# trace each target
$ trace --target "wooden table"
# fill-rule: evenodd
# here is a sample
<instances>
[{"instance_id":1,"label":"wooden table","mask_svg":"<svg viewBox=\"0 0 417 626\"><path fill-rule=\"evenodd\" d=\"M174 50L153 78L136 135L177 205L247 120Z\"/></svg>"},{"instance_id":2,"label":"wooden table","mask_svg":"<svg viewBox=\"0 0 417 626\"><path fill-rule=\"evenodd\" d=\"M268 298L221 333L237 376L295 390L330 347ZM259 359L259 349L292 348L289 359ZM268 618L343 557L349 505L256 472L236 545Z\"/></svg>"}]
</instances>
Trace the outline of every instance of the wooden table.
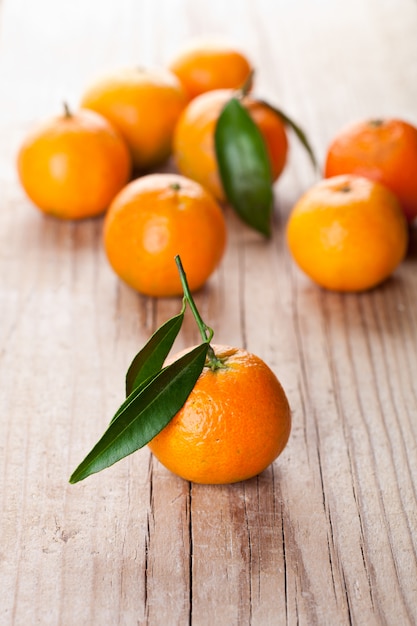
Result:
<instances>
[{"instance_id":1,"label":"wooden table","mask_svg":"<svg viewBox=\"0 0 417 626\"><path fill-rule=\"evenodd\" d=\"M285 452L262 476L230 486L194 486L168 473L145 449L74 487L67 482L71 472L93 444L123 398L124 373L132 357L158 325L180 310L180 299L149 300L124 286L109 268L101 243L102 219L65 224L36 212L16 180L15 153L25 133L42 118L58 113L64 99L75 107L84 85L103 70L121 65L163 65L189 37L213 32L237 43L250 55L257 69L257 93L285 109L307 132L322 164L329 140L345 123L369 116L399 116L417 124L417 5L415 0L284 1L280 0L176 0L74 0L70 2L3 0L0 4L0 273L0 390L1 530L0 553L0 623L5 626L221 625L405 625L417 623L417 339L417 235L414 227L408 257L386 284L362 296L322 292L297 269L287 251L284 235L286 219L294 202L316 179L308 159L292 135L290 162L275 189L274 233L268 243L244 225L226 208L230 242L220 268L196 298L206 321L215 328L217 342L245 346L272 366L287 392L293 412L293 431ZM188 318L178 348L198 340L194 322Z\"/></svg>"}]
</instances>

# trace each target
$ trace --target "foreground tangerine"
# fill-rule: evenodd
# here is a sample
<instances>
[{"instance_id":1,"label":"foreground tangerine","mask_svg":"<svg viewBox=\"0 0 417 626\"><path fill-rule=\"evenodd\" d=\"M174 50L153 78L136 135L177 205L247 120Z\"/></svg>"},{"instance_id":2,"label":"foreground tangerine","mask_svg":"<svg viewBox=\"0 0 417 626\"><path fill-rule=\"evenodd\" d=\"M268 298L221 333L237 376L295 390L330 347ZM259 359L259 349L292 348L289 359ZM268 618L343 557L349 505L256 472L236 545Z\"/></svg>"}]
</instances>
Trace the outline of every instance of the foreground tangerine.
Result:
<instances>
[{"instance_id":1,"label":"foreground tangerine","mask_svg":"<svg viewBox=\"0 0 417 626\"><path fill-rule=\"evenodd\" d=\"M222 89L205 93L197 97L189 103L180 116L174 134L174 156L177 167L182 174L197 181L205 187L220 201L225 201L225 195L218 168L215 149L214 135L217 122L222 110L229 100L237 94L232 90ZM271 164L271 176L273 181L277 180L285 167L288 150L288 140L284 123L279 115L268 105L249 96L245 96L241 101L258 127L264 139Z\"/></svg>"},{"instance_id":2,"label":"foreground tangerine","mask_svg":"<svg viewBox=\"0 0 417 626\"><path fill-rule=\"evenodd\" d=\"M105 117L121 132L131 151L134 166L136 170L143 171L153 168L165 162L171 154L173 133L176 122L187 101L185 93L177 77L166 69L136 68L126 68L107 74L93 82L86 90L81 99L82 106L96 111Z\"/></svg>"},{"instance_id":3,"label":"foreground tangerine","mask_svg":"<svg viewBox=\"0 0 417 626\"><path fill-rule=\"evenodd\" d=\"M390 276L405 256L408 243L408 230L406 221L397 198L383 185L362 177L350 175L342 175L323 180L308 190L296 204L290 214L287 226L287 239L290 251L297 264L311 279L324 288L337 291L363 291L376 286Z\"/></svg>"},{"instance_id":4,"label":"foreground tangerine","mask_svg":"<svg viewBox=\"0 0 417 626\"><path fill-rule=\"evenodd\" d=\"M148 444L154 455L169 469L186 480L209 484L233 483L251 478L265 470L285 448L291 431L291 412L285 392L272 370L258 357L245 350L211 343L215 332L202 319L192 295L180 257L176 255L175 260L183 289L182 310L159 327L133 359L126 374L126 399L116 412L102 436L71 475L70 482L75 483L110 466ZM202 342L167 359L182 326L188 305L199 329Z\"/></svg>"},{"instance_id":5,"label":"foreground tangerine","mask_svg":"<svg viewBox=\"0 0 417 626\"><path fill-rule=\"evenodd\" d=\"M201 185L180 175L172 174L150 174L132 181L114 199L106 215L104 225L104 244L108 259L115 272L129 285L143 294L158 297L176 296L182 293L181 282L173 260L178 253L183 258L188 268L190 288L196 290L202 287L219 263L224 253L226 241L226 230L225 219L220 206Z\"/></svg>"},{"instance_id":6,"label":"foreground tangerine","mask_svg":"<svg viewBox=\"0 0 417 626\"><path fill-rule=\"evenodd\" d=\"M325 176L329 177L342 174L354 174L366 177L386 185L398 198L408 221L412 222L417 215L417 128L402 120L393 118L361 121L348 126L338 133L329 146L326 158L325 169Z\"/></svg>"},{"instance_id":7,"label":"foreground tangerine","mask_svg":"<svg viewBox=\"0 0 417 626\"><path fill-rule=\"evenodd\" d=\"M73 113L66 107L65 112L42 123L28 134L19 149L17 160L17 168L20 181L29 198L41 211L63 219L81 219L95 216L104 212L114 197L129 180L131 168L131 161L128 149L122 137L108 121L97 113L86 110L79 110Z\"/></svg>"},{"instance_id":8,"label":"foreground tangerine","mask_svg":"<svg viewBox=\"0 0 417 626\"><path fill-rule=\"evenodd\" d=\"M249 80L252 73L252 66L246 55L235 47L219 40L205 40L199 39L190 42L174 56L168 67L180 80L190 99L208 91L227 88L236 89L240 88Z\"/></svg>"},{"instance_id":9,"label":"foreground tangerine","mask_svg":"<svg viewBox=\"0 0 417 626\"><path fill-rule=\"evenodd\" d=\"M286 394L274 373L260 358L242 349L212 344L216 362L213 368L208 361L183 407L161 432L148 445L152 452L164 466L184 479L195 483L216 484L234 483L254 477L266 469L282 452L288 441L291 428L291 414ZM171 359L175 360L184 353L179 353Z\"/></svg>"}]
</instances>

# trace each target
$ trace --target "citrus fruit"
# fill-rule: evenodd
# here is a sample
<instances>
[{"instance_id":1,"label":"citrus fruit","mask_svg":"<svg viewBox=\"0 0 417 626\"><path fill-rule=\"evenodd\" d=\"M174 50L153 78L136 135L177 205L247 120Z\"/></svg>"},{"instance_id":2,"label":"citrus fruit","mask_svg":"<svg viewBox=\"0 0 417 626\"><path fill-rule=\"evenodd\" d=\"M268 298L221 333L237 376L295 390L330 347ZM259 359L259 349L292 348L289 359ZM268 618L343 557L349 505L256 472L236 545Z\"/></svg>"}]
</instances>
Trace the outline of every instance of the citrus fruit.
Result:
<instances>
[{"instance_id":1,"label":"citrus fruit","mask_svg":"<svg viewBox=\"0 0 417 626\"><path fill-rule=\"evenodd\" d=\"M127 182L130 176L131 166L130 154L122 137L105 118L94 112L82 109L72 113L66 108L64 114L50 119L40 124L27 135L19 149L17 157L17 168L20 181L24 190L35 205L44 212L65 219L79 219L95 216L105 211L114 197Z\"/></svg>"},{"instance_id":2,"label":"citrus fruit","mask_svg":"<svg viewBox=\"0 0 417 626\"><path fill-rule=\"evenodd\" d=\"M105 117L121 132L131 151L134 167L140 171L147 170L165 162L171 154L173 131L178 118L187 101L185 93L178 78L168 70L160 69L125 68L105 75L94 82L87 88L81 99L82 106L96 111Z\"/></svg>"},{"instance_id":3,"label":"citrus fruit","mask_svg":"<svg viewBox=\"0 0 417 626\"><path fill-rule=\"evenodd\" d=\"M287 444L291 428L291 413L285 392L272 370L258 357L242 349L219 345L211 345L220 366L212 369L207 363L182 408L159 434L148 443L152 452L165 467L186 480L198 483L215 484L232 483L254 477L268 467L278 456ZM176 360L183 353L179 353L171 359Z\"/></svg>"},{"instance_id":4,"label":"citrus fruit","mask_svg":"<svg viewBox=\"0 0 417 626\"><path fill-rule=\"evenodd\" d=\"M177 167L182 174L197 181L209 190L219 201L225 201L225 196L218 169L215 150L214 137L216 124L223 107L235 94L234 90L222 89L207 92L197 97L190 102L183 111L178 121L174 135L174 156ZM271 164L272 180L277 180L285 165L288 151L288 141L284 124L280 116L266 104L255 99L250 96L244 96L242 102L261 132L266 144Z\"/></svg>"},{"instance_id":5,"label":"citrus fruit","mask_svg":"<svg viewBox=\"0 0 417 626\"><path fill-rule=\"evenodd\" d=\"M341 175L322 180L304 193L291 211L287 226L287 239L290 251L297 264L313 281L325 288L338 291L361 291L369 289L384 281L396 268L405 256L408 242L408 230L406 221L398 201L394 194L381 184L365 178L352 175Z\"/></svg>"},{"instance_id":6,"label":"citrus fruit","mask_svg":"<svg viewBox=\"0 0 417 626\"><path fill-rule=\"evenodd\" d=\"M325 176L329 177L342 174L357 174L377 181L387 186L398 198L408 221L411 222L417 215L417 128L401 119L377 119L357 122L341 130L334 138L328 148L325 165Z\"/></svg>"},{"instance_id":7,"label":"citrus fruit","mask_svg":"<svg viewBox=\"0 0 417 626\"><path fill-rule=\"evenodd\" d=\"M239 50L233 46L219 40L211 39L197 39L190 42L174 56L168 67L179 79L190 99L208 91L226 88L238 89L251 77L252 67L247 57Z\"/></svg>"},{"instance_id":8,"label":"citrus fruit","mask_svg":"<svg viewBox=\"0 0 417 626\"><path fill-rule=\"evenodd\" d=\"M142 293L151 296L174 296L182 293L182 287L174 261L175 255L180 254L186 266L191 290L196 290L202 286L220 262L225 248L226 236L225 219L221 208L208 192L197 183L179 175L156 173L141 177L129 183L114 199L106 215L104 226L104 243L107 257L116 274L132 287Z\"/></svg>"}]
</instances>

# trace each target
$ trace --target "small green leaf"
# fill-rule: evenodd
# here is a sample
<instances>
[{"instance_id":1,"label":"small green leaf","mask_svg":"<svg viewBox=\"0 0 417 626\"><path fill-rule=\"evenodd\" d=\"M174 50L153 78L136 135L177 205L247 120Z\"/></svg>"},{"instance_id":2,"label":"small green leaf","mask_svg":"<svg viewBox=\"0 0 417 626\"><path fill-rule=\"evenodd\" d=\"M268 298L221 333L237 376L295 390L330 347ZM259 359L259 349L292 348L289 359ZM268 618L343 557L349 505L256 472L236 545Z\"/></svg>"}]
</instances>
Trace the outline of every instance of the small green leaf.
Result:
<instances>
[{"instance_id":1,"label":"small green leaf","mask_svg":"<svg viewBox=\"0 0 417 626\"><path fill-rule=\"evenodd\" d=\"M126 374L126 396L129 396L132 391L143 382L158 372L162 367L165 360L169 353L181 327L184 317L185 306L183 305L182 311L177 315L167 321L154 333L145 345L138 353L133 360Z\"/></svg>"},{"instance_id":2,"label":"small green leaf","mask_svg":"<svg viewBox=\"0 0 417 626\"><path fill-rule=\"evenodd\" d=\"M167 367L134 389L125 401L101 438L91 451L76 469L70 478L70 483L75 483L86 478L90 475L104 469L149 443L169 422L181 408L187 399L204 367L209 344L204 342Z\"/></svg>"},{"instance_id":3,"label":"small green leaf","mask_svg":"<svg viewBox=\"0 0 417 626\"><path fill-rule=\"evenodd\" d=\"M270 236L272 209L273 211L273 195L271 169L268 153L262 134L243 105L235 98L231 98L222 111L217 122L215 132L215 146L218 165L221 178L227 199L243 221L266 236Z\"/></svg>"},{"instance_id":4,"label":"small green leaf","mask_svg":"<svg viewBox=\"0 0 417 626\"><path fill-rule=\"evenodd\" d=\"M287 115L280 109L273 106L268 103L269 102L262 101L262 104L266 106L275 113L281 118L285 125L289 126L293 131L307 152L312 164L316 171L318 171L319 167L313 150L308 140L306 133Z\"/></svg>"}]
</instances>

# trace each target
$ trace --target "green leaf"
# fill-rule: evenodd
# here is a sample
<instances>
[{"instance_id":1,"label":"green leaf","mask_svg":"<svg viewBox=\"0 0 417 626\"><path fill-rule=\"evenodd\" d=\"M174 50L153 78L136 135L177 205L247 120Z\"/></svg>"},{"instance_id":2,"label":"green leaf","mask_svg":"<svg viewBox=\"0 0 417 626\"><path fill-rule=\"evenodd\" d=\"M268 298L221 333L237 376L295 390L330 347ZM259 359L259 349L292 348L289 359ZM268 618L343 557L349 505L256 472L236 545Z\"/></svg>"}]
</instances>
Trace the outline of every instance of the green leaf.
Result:
<instances>
[{"instance_id":1,"label":"green leaf","mask_svg":"<svg viewBox=\"0 0 417 626\"><path fill-rule=\"evenodd\" d=\"M110 423L102 437L73 473L70 479L70 483L75 483L86 478L90 475L104 469L149 443L169 422L181 408L187 399L204 367L209 344L203 343L192 350L170 365L160 371L150 379L146 380L130 394L118 411L116 416Z\"/></svg>"},{"instance_id":2,"label":"green leaf","mask_svg":"<svg viewBox=\"0 0 417 626\"><path fill-rule=\"evenodd\" d=\"M130 401L133 396L133 394L138 395L145 386L149 385L152 380L160 373L161 369L150 375L150 376L136 385L132 391L127 397L125 401L119 408L111 419L110 424L118 418L119 414L123 412L126 404Z\"/></svg>"},{"instance_id":3,"label":"green leaf","mask_svg":"<svg viewBox=\"0 0 417 626\"><path fill-rule=\"evenodd\" d=\"M287 115L280 109L275 107L264 101L260 101L266 106L275 113L281 118L285 125L289 126L293 131L307 152L312 164L316 171L319 171L318 163L311 145L308 140L306 133Z\"/></svg>"},{"instance_id":4,"label":"green leaf","mask_svg":"<svg viewBox=\"0 0 417 626\"><path fill-rule=\"evenodd\" d=\"M161 369L168 354L178 334L183 322L185 307L183 304L182 312L165 322L151 337L145 345L134 358L126 374L126 396L129 396L133 389L155 374Z\"/></svg>"},{"instance_id":5,"label":"green leaf","mask_svg":"<svg viewBox=\"0 0 417 626\"><path fill-rule=\"evenodd\" d=\"M215 146L218 165L221 178L227 199L243 221L264 235L269 237L271 228L271 218L273 207L273 194L271 169L268 153L262 134L243 105L235 98L231 98L222 111L217 122L215 132Z\"/></svg>"}]
</instances>

